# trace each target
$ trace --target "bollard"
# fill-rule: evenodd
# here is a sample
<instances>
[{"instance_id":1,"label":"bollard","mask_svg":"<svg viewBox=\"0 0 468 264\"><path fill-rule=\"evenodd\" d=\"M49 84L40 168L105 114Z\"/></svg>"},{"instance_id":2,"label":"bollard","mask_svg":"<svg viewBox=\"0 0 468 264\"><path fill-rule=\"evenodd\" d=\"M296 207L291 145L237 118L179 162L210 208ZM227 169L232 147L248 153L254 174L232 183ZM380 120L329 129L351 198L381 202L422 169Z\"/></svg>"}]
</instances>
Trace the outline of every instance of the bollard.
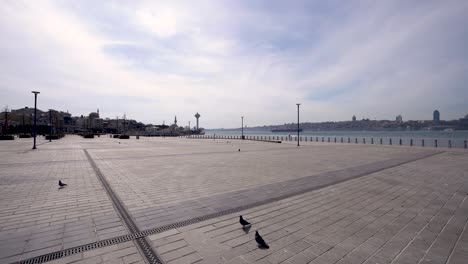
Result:
<instances>
[{"instance_id":1,"label":"bollard","mask_svg":"<svg viewBox=\"0 0 468 264\"><path fill-rule=\"evenodd\" d=\"M413 139L410 139L410 146L413 146Z\"/></svg>"},{"instance_id":2,"label":"bollard","mask_svg":"<svg viewBox=\"0 0 468 264\"><path fill-rule=\"evenodd\" d=\"M389 145L392 145L392 138L390 138L389 141Z\"/></svg>"},{"instance_id":3,"label":"bollard","mask_svg":"<svg viewBox=\"0 0 468 264\"><path fill-rule=\"evenodd\" d=\"M330 142L330 137L328 137L328 142Z\"/></svg>"},{"instance_id":4,"label":"bollard","mask_svg":"<svg viewBox=\"0 0 468 264\"><path fill-rule=\"evenodd\" d=\"M382 138L380 138L380 139L380 143L382 146L383 142Z\"/></svg>"},{"instance_id":5,"label":"bollard","mask_svg":"<svg viewBox=\"0 0 468 264\"><path fill-rule=\"evenodd\" d=\"M400 137L399 141L399 145L402 145L402 139Z\"/></svg>"},{"instance_id":6,"label":"bollard","mask_svg":"<svg viewBox=\"0 0 468 264\"><path fill-rule=\"evenodd\" d=\"M422 147L426 146L425 145L424 139L422 139Z\"/></svg>"},{"instance_id":7,"label":"bollard","mask_svg":"<svg viewBox=\"0 0 468 264\"><path fill-rule=\"evenodd\" d=\"M348 143L350 143L350 137L348 137Z\"/></svg>"},{"instance_id":8,"label":"bollard","mask_svg":"<svg viewBox=\"0 0 468 264\"><path fill-rule=\"evenodd\" d=\"M343 137L341 137L341 143L343 143Z\"/></svg>"},{"instance_id":9,"label":"bollard","mask_svg":"<svg viewBox=\"0 0 468 264\"><path fill-rule=\"evenodd\" d=\"M319 142L319 140L317 136L316 138L316 142Z\"/></svg>"},{"instance_id":10,"label":"bollard","mask_svg":"<svg viewBox=\"0 0 468 264\"><path fill-rule=\"evenodd\" d=\"M322 137L322 142L324 142L324 137Z\"/></svg>"},{"instance_id":11,"label":"bollard","mask_svg":"<svg viewBox=\"0 0 468 264\"><path fill-rule=\"evenodd\" d=\"M363 144L366 144L365 138L363 138Z\"/></svg>"},{"instance_id":12,"label":"bollard","mask_svg":"<svg viewBox=\"0 0 468 264\"><path fill-rule=\"evenodd\" d=\"M374 140L375 139L371 138L371 144L374 144Z\"/></svg>"},{"instance_id":13,"label":"bollard","mask_svg":"<svg viewBox=\"0 0 468 264\"><path fill-rule=\"evenodd\" d=\"M452 146L451 140L448 140L448 148L451 148Z\"/></svg>"},{"instance_id":14,"label":"bollard","mask_svg":"<svg viewBox=\"0 0 468 264\"><path fill-rule=\"evenodd\" d=\"M438 148L436 147L438 147L438 142L436 138L434 141L434 147Z\"/></svg>"},{"instance_id":15,"label":"bollard","mask_svg":"<svg viewBox=\"0 0 468 264\"><path fill-rule=\"evenodd\" d=\"M355 144L359 143L358 142L358 138L355 138Z\"/></svg>"},{"instance_id":16,"label":"bollard","mask_svg":"<svg viewBox=\"0 0 468 264\"><path fill-rule=\"evenodd\" d=\"M335 144L337 141L336 136L334 139Z\"/></svg>"},{"instance_id":17,"label":"bollard","mask_svg":"<svg viewBox=\"0 0 468 264\"><path fill-rule=\"evenodd\" d=\"M464 140L464 148L467 149L467 140Z\"/></svg>"}]
</instances>

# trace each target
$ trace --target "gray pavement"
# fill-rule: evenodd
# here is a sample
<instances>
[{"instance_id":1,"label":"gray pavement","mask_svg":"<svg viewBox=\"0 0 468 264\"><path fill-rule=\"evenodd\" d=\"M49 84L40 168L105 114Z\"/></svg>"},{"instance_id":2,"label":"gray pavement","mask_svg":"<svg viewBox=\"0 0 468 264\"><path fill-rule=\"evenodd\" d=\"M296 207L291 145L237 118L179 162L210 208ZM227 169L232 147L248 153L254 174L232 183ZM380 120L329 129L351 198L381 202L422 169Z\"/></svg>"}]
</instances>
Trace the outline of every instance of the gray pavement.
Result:
<instances>
[{"instance_id":1,"label":"gray pavement","mask_svg":"<svg viewBox=\"0 0 468 264\"><path fill-rule=\"evenodd\" d=\"M9 263L131 233L123 221L85 154L85 149L141 231L238 207L248 208L238 213L219 216L191 225L176 228L146 237L157 254L167 263L428 263L461 263L468 258L468 232L466 228L468 216L468 152L461 150L307 142L297 149L294 142L279 144L233 140L204 140L169 138L148 138L121 140L107 138L83 139L72 135L51 143L41 140L37 150L31 151L31 140L0 141L0 263ZM56 259L53 263L142 263L146 259L133 240ZM270 250L258 249L253 238L254 230L259 230L270 245ZM249 232L243 231L237 221L240 213L255 224ZM59 190L57 183L60 178L70 185Z\"/></svg>"}]
</instances>

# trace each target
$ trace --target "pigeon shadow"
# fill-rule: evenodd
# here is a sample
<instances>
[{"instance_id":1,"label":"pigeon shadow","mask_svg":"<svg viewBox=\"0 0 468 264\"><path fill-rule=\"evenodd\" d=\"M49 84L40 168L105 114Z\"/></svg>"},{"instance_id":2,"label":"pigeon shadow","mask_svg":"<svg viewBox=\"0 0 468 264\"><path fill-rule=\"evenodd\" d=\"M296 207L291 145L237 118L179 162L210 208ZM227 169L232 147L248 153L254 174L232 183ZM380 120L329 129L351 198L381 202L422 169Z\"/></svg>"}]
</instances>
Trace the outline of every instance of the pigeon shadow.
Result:
<instances>
[{"instance_id":1,"label":"pigeon shadow","mask_svg":"<svg viewBox=\"0 0 468 264\"><path fill-rule=\"evenodd\" d=\"M257 244L257 247L262 250L266 250L269 249L269 246L263 246L259 244Z\"/></svg>"},{"instance_id":2,"label":"pigeon shadow","mask_svg":"<svg viewBox=\"0 0 468 264\"><path fill-rule=\"evenodd\" d=\"M245 226L242 228L245 233L248 234L252 226L250 225L246 226Z\"/></svg>"},{"instance_id":3,"label":"pigeon shadow","mask_svg":"<svg viewBox=\"0 0 468 264\"><path fill-rule=\"evenodd\" d=\"M57 189L60 190L62 189L65 188L65 186L61 186Z\"/></svg>"}]
</instances>

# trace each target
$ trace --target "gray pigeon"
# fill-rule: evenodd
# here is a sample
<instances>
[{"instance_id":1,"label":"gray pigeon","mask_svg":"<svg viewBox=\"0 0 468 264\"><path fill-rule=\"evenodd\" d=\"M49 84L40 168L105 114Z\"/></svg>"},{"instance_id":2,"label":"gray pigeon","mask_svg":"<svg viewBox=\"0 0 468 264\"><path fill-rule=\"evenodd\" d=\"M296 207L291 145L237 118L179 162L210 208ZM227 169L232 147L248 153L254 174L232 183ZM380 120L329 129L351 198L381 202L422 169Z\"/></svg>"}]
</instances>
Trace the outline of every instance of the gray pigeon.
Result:
<instances>
[{"instance_id":1,"label":"gray pigeon","mask_svg":"<svg viewBox=\"0 0 468 264\"><path fill-rule=\"evenodd\" d=\"M244 227L242 228L250 226L251 224L247 221L243 219L242 214L240 217L239 223L240 221L240 224Z\"/></svg>"},{"instance_id":2,"label":"gray pigeon","mask_svg":"<svg viewBox=\"0 0 468 264\"><path fill-rule=\"evenodd\" d=\"M257 243L260 248L269 249L269 246L268 245L260 235L257 230L255 234L255 239Z\"/></svg>"}]
</instances>

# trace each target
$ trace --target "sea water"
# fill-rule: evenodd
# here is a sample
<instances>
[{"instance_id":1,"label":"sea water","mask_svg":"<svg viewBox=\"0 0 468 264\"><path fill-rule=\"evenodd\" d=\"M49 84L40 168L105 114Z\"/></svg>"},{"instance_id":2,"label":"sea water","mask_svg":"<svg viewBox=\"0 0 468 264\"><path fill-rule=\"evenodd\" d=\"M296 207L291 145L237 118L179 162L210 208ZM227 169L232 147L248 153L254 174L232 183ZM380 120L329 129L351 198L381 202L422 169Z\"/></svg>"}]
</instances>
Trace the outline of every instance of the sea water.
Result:
<instances>
[{"instance_id":1,"label":"sea water","mask_svg":"<svg viewBox=\"0 0 468 264\"><path fill-rule=\"evenodd\" d=\"M464 148L465 142L468 138L468 130L458 131L318 131L304 130L298 134L304 140L316 142L318 138L318 142L335 142L335 137L337 143L341 143L343 137L343 143L353 143L366 144L380 144L381 140L383 145L399 145L401 139L401 145L405 145L409 146L411 143L416 146L435 147L447 147L460 148ZM283 138L283 140L296 140L297 132L271 132L270 130L244 129L243 132L245 136L269 137L275 140ZM205 130L206 135L227 136L240 136L242 132L241 129L214 129L212 130Z\"/></svg>"}]
</instances>

